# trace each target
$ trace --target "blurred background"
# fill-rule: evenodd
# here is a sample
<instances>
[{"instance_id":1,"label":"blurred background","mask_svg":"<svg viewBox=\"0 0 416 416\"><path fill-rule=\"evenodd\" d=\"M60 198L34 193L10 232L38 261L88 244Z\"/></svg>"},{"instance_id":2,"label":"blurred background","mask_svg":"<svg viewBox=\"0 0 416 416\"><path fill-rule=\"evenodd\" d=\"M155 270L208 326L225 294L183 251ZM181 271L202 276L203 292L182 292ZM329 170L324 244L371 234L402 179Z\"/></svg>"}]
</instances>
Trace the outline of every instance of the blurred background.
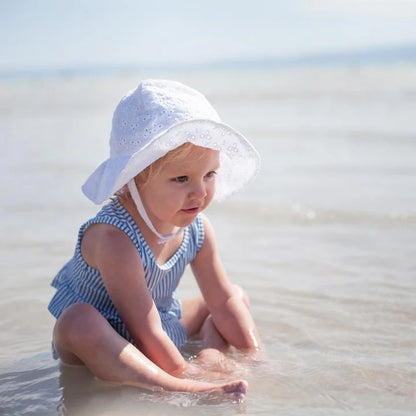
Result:
<instances>
[{"instance_id":1,"label":"blurred background","mask_svg":"<svg viewBox=\"0 0 416 416\"><path fill-rule=\"evenodd\" d=\"M200 68L254 66L260 67L286 64L331 63L361 63L413 59L416 39L416 3L411 0L314 0L274 1L262 0L241 2L236 0L203 2L178 0L174 2L155 0L151 2L126 0L115 1L103 0L72 1L54 0L18 0L13 2L1 2L0 69L2 76L26 76L30 74L95 72L163 68Z\"/></svg>"},{"instance_id":2,"label":"blurred background","mask_svg":"<svg viewBox=\"0 0 416 416\"><path fill-rule=\"evenodd\" d=\"M416 1L397 0L192 1L20 0L0 3L0 191L3 197L0 212L0 415L48 415L141 414L229 414L275 415L278 410L287 415L413 415L416 408L416 330L416 243ZM249 137L262 156L262 168L257 178L242 192L208 209L215 227L223 259L232 280L244 286L250 295L252 310L267 350L268 360L248 368L249 393L244 410L228 404L209 407L182 395L164 396L105 386L83 371L61 371L49 352L53 322L46 308L53 291L49 282L72 254L79 226L98 209L81 194L80 186L97 165L107 158L112 112L122 96L148 76L177 79L205 93L224 121ZM191 296L198 289L188 273L179 287L181 296Z\"/></svg>"}]
</instances>

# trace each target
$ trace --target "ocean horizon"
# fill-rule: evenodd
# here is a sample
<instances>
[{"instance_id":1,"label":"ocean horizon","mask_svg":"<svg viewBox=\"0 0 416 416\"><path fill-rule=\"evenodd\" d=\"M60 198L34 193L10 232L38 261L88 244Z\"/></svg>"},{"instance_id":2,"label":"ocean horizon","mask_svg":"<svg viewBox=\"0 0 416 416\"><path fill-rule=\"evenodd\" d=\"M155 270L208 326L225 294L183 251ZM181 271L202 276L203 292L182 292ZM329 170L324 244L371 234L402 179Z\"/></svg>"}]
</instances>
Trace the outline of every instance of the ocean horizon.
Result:
<instances>
[{"instance_id":1,"label":"ocean horizon","mask_svg":"<svg viewBox=\"0 0 416 416\"><path fill-rule=\"evenodd\" d=\"M396 45L361 48L334 51L310 53L302 53L290 55L233 59L224 59L190 62L144 62L140 64L134 63L121 63L109 65L102 64L88 65L40 65L29 67L0 68L0 80L27 79L38 79L109 76L134 74L140 72L184 72L252 70L294 69L328 67L351 67L389 65L416 65L416 42Z\"/></svg>"}]
</instances>

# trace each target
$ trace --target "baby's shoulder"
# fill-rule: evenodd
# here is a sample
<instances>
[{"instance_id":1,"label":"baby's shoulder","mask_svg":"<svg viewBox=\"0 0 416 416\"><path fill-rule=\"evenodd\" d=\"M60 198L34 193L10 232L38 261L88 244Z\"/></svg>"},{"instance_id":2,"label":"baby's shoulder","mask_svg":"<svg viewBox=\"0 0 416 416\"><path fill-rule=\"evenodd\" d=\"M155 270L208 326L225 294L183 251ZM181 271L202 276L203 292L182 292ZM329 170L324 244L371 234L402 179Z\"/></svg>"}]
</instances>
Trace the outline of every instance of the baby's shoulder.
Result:
<instances>
[{"instance_id":1,"label":"baby's shoulder","mask_svg":"<svg viewBox=\"0 0 416 416\"><path fill-rule=\"evenodd\" d=\"M109 223L93 222L88 225L85 229L83 235L84 240L88 235L93 236L97 238L103 239L108 238L117 238L122 235L126 234L118 227Z\"/></svg>"},{"instance_id":2,"label":"baby's shoulder","mask_svg":"<svg viewBox=\"0 0 416 416\"><path fill-rule=\"evenodd\" d=\"M85 231L81 243L81 251L82 255L88 264L93 267L96 267L98 260L102 257L124 256L129 254L131 250L134 253L134 247L129 237L122 231L118 228L110 224L102 223L97 223L95 224L91 224Z\"/></svg>"},{"instance_id":3,"label":"baby's shoulder","mask_svg":"<svg viewBox=\"0 0 416 416\"><path fill-rule=\"evenodd\" d=\"M92 223L85 229L83 234L82 241L83 245L91 244L100 245L106 245L117 244L123 241L128 241L131 243L129 238L126 233L116 226L108 223Z\"/></svg>"}]
</instances>

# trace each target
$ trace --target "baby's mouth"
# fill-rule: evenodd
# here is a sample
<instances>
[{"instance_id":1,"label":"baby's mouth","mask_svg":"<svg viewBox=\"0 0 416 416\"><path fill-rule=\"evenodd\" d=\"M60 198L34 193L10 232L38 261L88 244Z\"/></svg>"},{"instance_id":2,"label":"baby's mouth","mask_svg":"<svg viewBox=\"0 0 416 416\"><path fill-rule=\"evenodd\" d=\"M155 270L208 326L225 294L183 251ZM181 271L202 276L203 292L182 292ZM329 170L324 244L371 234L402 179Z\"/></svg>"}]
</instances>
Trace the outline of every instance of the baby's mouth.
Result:
<instances>
[{"instance_id":1,"label":"baby's mouth","mask_svg":"<svg viewBox=\"0 0 416 416\"><path fill-rule=\"evenodd\" d=\"M183 209L182 210L183 212L191 214L198 213L200 209L200 207L198 206L196 207L189 208Z\"/></svg>"}]
</instances>

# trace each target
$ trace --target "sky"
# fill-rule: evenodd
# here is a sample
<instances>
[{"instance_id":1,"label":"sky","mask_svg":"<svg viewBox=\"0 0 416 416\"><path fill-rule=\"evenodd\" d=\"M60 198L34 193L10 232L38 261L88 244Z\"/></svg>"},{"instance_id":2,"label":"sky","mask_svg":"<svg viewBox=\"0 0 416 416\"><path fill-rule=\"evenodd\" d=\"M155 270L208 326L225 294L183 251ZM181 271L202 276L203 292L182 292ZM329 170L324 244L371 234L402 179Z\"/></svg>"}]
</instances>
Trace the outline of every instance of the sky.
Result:
<instances>
[{"instance_id":1,"label":"sky","mask_svg":"<svg viewBox=\"0 0 416 416\"><path fill-rule=\"evenodd\" d=\"M191 0L83 0L0 0L0 70L26 70L48 68L110 67L159 64L200 64L239 60L251 60L299 56L306 54L347 51L405 44L416 44L416 0L211 0L207 1Z\"/></svg>"}]
</instances>

